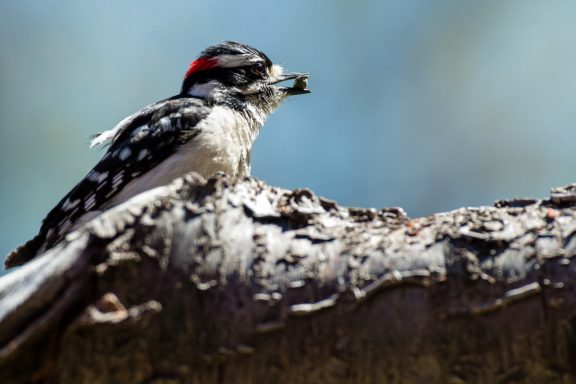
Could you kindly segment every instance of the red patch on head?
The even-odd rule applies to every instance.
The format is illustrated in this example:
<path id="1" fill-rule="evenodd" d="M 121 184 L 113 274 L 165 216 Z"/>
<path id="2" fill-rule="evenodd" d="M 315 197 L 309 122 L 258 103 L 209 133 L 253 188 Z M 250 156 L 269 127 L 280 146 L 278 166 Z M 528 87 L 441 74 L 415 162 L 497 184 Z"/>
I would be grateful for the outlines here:
<path id="1" fill-rule="evenodd" d="M 185 75 L 185 79 L 192 75 L 193 74 L 200 71 L 205 70 L 212 68 L 216 66 L 218 62 L 218 60 L 214 58 L 208 58 L 204 57 L 196 60 L 192 62 L 188 70 Z"/>

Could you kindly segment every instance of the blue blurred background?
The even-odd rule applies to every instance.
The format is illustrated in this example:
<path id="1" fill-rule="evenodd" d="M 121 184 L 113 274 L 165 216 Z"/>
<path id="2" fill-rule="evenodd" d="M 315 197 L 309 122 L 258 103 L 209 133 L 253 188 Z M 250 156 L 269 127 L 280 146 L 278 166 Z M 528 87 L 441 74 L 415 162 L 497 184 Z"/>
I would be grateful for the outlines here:
<path id="1" fill-rule="evenodd" d="M 489 205 L 497 199 L 521 196 L 545 197 L 550 187 L 575 182 L 576 96 L 576 1 L 509 1 L 413 0 L 317 1 L 301 0 L 278 3 L 267 1 L 149 1 L 1 0 L 0 11 L 0 256 L 35 235 L 45 214 L 99 159 L 103 152 L 88 150 L 88 135 L 112 128 L 119 120 L 148 104 L 176 93 L 189 62 L 206 46 L 230 39 L 252 44 L 292 71 L 309 71 L 312 94 L 290 99 L 269 120 L 256 143 L 253 156 L 253 175 L 271 184 L 287 188 L 305 187 L 345 205 L 368 207 L 403 206 L 412 217 L 468 206 Z"/>

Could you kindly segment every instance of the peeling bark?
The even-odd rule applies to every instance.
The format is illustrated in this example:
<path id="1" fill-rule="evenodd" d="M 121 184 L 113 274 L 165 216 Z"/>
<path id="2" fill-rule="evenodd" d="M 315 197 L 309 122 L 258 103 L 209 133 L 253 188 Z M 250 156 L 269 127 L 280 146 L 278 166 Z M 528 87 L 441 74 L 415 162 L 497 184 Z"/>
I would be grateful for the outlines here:
<path id="1" fill-rule="evenodd" d="M 192 174 L 171 184 L 143 194 L 99 216 L 34 261 L 0 279 L 0 375 L 6 382 L 111 383 L 471 383 L 520 382 L 524 383 L 575 382 L 574 357 L 576 187 L 554 189 L 549 199 L 500 201 L 493 207 L 468 208 L 410 220 L 401 209 L 363 209 L 342 207 L 307 190 L 289 191 L 271 187 L 251 178 L 235 182 L 221 175 L 206 181 Z"/>

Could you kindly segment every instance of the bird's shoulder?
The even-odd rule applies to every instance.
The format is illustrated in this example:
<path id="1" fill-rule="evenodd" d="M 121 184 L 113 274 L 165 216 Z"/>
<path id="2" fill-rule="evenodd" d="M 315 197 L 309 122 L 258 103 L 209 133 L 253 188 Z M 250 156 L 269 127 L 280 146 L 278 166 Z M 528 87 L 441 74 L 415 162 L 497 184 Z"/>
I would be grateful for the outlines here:
<path id="1" fill-rule="evenodd" d="M 177 95 L 149 105 L 120 121 L 116 126 L 111 129 L 95 135 L 91 143 L 91 147 L 108 145 L 111 147 L 121 145 L 127 139 L 135 141 L 146 139 L 146 134 L 152 133 L 156 136 L 161 134 L 173 132 L 177 130 L 193 128 L 198 122 L 206 117 L 212 109 L 212 105 L 204 99 Z"/>

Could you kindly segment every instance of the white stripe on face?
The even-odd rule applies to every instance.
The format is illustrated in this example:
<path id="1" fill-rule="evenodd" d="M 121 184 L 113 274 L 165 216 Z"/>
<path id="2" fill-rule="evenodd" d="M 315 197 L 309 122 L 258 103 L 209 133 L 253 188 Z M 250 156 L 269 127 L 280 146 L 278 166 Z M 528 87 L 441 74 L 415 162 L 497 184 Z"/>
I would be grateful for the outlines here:
<path id="1" fill-rule="evenodd" d="M 197 83 L 192 86 L 188 92 L 189 95 L 196 97 L 206 98 L 207 97 L 213 97 L 221 92 L 222 84 L 216 80 L 212 80 L 205 83 Z"/>
<path id="2" fill-rule="evenodd" d="M 261 61 L 262 59 L 253 55 L 248 54 L 234 55 L 229 55 L 223 54 L 216 57 L 218 61 L 218 67 L 225 68 L 230 68 L 246 66 Z"/>

